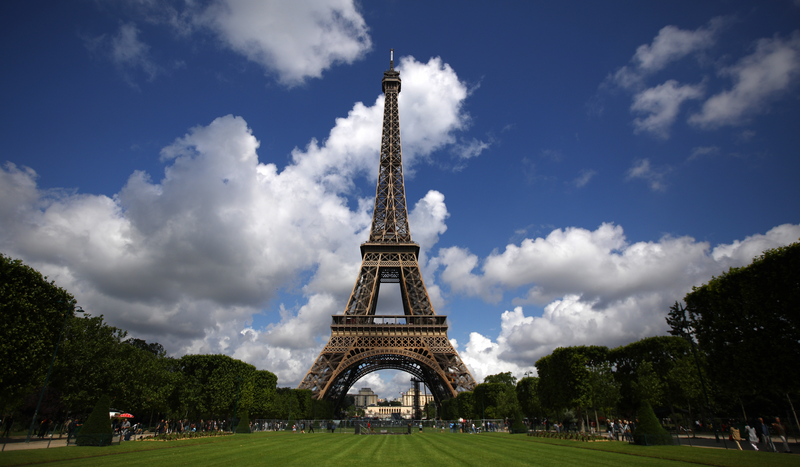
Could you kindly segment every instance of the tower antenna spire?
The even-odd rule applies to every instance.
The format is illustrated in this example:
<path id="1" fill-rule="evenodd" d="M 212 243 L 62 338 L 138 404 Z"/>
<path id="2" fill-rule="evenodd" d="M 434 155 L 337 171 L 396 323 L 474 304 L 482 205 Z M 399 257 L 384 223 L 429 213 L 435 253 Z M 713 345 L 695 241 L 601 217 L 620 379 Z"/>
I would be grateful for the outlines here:
<path id="1" fill-rule="evenodd" d="M 390 49 L 390 70 L 393 70 L 393 49 L 394 48 Z"/>

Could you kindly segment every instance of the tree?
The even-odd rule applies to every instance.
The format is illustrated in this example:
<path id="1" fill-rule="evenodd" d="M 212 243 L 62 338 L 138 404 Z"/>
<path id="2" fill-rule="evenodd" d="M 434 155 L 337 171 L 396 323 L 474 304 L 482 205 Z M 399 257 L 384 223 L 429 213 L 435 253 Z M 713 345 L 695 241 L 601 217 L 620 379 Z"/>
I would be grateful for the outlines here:
<path id="1" fill-rule="evenodd" d="M 648 361 L 642 361 L 638 366 L 636 373 L 636 378 L 632 385 L 636 400 L 642 402 L 646 402 L 651 406 L 655 404 L 660 406 L 665 393 L 663 383 L 653 369 L 652 363 Z"/>
<path id="2" fill-rule="evenodd" d="M 576 409 L 583 429 L 583 421 L 582 408 L 592 406 L 591 397 L 592 393 L 590 368 L 607 361 L 608 349 L 602 346 L 577 346 L 555 349 L 551 355 L 544 357 L 537 361 L 535 365 L 539 375 L 539 393 L 543 405 L 559 413 L 565 409 Z"/>
<path id="3" fill-rule="evenodd" d="M 250 412 L 256 419 L 261 418 L 267 418 L 267 417 L 276 401 L 277 394 L 276 390 L 277 376 L 269 371 L 263 370 L 259 370 L 255 372 L 253 383 L 253 403 Z"/>
<path id="4" fill-rule="evenodd" d="M 643 398 L 653 405 L 679 406 L 700 403 L 699 378 L 689 342 L 680 337 L 666 336 L 657 336 L 643 339 L 611 350 L 609 354 L 609 360 L 616 368 L 615 377 L 620 384 L 621 404 L 627 410 L 631 410 L 639 406 Z"/>
<path id="5" fill-rule="evenodd" d="M 539 396 L 538 391 L 539 377 L 525 377 L 520 380 L 515 388 L 517 400 L 524 415 L 531 419 L 536 417 L 543 418 L 544 414 L 543 408 Z"/>
<path id="6" fill-rule="evenodd" d="M 475 403 L 474 396 L 473 392 L 460 392 L 456 398 L 456 401 L 458 405 L 458 413 L 461 418 L 470 419 L 477 418 L 475 408 Z"/>
<path id="7" fill-rule="evenodd" d="M 740 397 L 750 397 L 760 394 L 770 394 L 781 398 L 800 389 L 800 374 L 790 369 L 796 367 L 796 358 L 800 352 L 800 252 L 800 242 L 788 246 L 767 250 L 747 267 L 733 268 L 687 294 L 684 299 L 689 313 L 689 323 L 701 349 L 714 364 L 707 368 L 715 389 L 723 388 L 734 392 Z"/>
<path id="8" fill-rule="evenodd" d="M 126 343 L 131 346 L 149 353 L 156 357 L 162 357 L 166 355 L 166 351 L 162 345 L 158 343 L 148 343 L 144 340 L 136 338 L 132 338 L 126 341 Z"/>
<path id="9" fill-rule="evenodd" d="M 59 351 L 60 357 L 53 372 L 53 385 L 61 391 L 64 403 L 72 411 L 85 411 L 102 394 L 112 395 L 112 404 L 118 405 L 116 397 L 123 393 L 125 382 L 134 375 L 127 372 L 129 366 L 122 363 L 125 359 L 127 346 L 123 347 L 123 341 L 127 335 L 126 331 L 107 325 L 103 320 L 103 316 L 93 317 L 87 314 L 82 317 L 71 317 L 66 329 L 64 341 Z"/>
<path id="10" fill-rule="evenodd" d="M 476 386 L 472 393 L 472 398 L 474 409 L 475 418 L 481 417 L 482 418 L 494 419 L 512 417 L 518 409 L 518 404 L 515 387 L 505 383 L 483 383 Z"/>
<path id="11" fill-rule="evenodd" d="M 115 392 L 114 404 L 128 411 L 143 412 L 154 410 L 161 412 L 177 412 L 181 406 L 175 394 L 180 386 L 180 375 L 174 369 L 177 360 L 163 354 L 159 355 L 130 345 L 123 341 L 121 352 L 117 359 L 118 367 L 115 371 L 115 377 L 120 379 L 114 382 Z"/>
<path id="12" fill-rule="evenodd" d="M 312 399 L 312 418 L 316 420 L 323 419 L 331 419 L 335 416 L 333 411 L 334 407 L 332 402 L 325 400 Z"/>
<path id="13" fill-rule="evenodd" d="M 455 420 L 461 417 L 459 411 L 459 406 L 458 402 L 456 398 L 450 398 L 442 401 L 442 411 L 441 418 L 444 420 Z"/>
<path id="14" fill-rule="evenodd" d="M 0 254 L 0 359 L 3 363 L 0 367 L 0 408 L 17 405 L 25 395 L 42 385 L 55 349 L 60 333 L 64 326 L 65 314 L 72 317 L 76 302 L 71 295 L 35 270 L 22 262 Z"/>
<path id="15" fill-rule="evenodd" d="M 512 376 L 511 372 L 505 372 L 494 375 L 490 375 L 484 378 L 484 383 L 493 383 L 504 384 L 512 387 L 516 386 L 517 382 L 516 377 Z"/>
<path id="16" fill-rule="evenodd" d="M 435 401 L 429 401 L 425 406 L 424 411 L 425 417 L 429 419 L 434 419 L 436 416 L 436 405 Z"/>
<path id="17" fill-rule="evenodd" d="M 186 355 L 180 359 L 180 368 L 183 375 L 181 391 L 181 399 L 187 405 L 189 412 L 193 416 L 214 418 L 214 414 L 220 415 L 232 413 L 238 395 L 238 409 L 247 410 L 253 405 L 255 367 L 251 365 L 224 355 Z"/>
<path id="18" fill-rule="evenodd" d="M 598 408 L 607 415 L 615 409 L 620 398 L 619 384 L 614 377 L 613 367 L 610 362 L 606 361 L 589 365 L 589 405 L 594 411 L 595 422 L 599 430 L 599 420 L 597 414 Z"/>

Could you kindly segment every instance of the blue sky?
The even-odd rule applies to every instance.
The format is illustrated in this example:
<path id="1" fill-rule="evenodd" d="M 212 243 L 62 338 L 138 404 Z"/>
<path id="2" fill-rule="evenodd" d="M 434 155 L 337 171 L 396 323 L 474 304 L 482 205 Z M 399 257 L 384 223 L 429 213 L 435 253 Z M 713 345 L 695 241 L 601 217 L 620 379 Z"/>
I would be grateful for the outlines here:
<path id="1" fill-rule="evenodd" d="M 450 318 L 450 336 L 476 379 L 501 371 L 525 372 L 557 346 L 591 344 L 615 346 L 664 332 L 667 307 L 691 289 L 732 266 L 746 265 L 763 250 L 800 239 L 798 198 L 800 95 L 800 2 L 750 2 L 508 2 L 374 2 L 255 2 L 224 0 L 186 3 L 143 1 L 4 2 L 0 7 L 1 100 L 0 251 L 34 266 L 72 292 L 86 310 L 141 338 L 162 343 L 172 354 L 223 352 L 277 373 L 280 386 L 296 386 L 328 339 L 330 314 L 341 312 L 354 283 L 372 211 L 383 101 L 379 84 L 392 47 L 401 76 L 400 119 L 412 237 L 424 248 L 420 261 L 435 309 Z M 387 397 L 407 388 L 408 375 L 382 371 L 359 381 Z M 389 308 L 399 300 L 388 292 L 381 296 Z"/>

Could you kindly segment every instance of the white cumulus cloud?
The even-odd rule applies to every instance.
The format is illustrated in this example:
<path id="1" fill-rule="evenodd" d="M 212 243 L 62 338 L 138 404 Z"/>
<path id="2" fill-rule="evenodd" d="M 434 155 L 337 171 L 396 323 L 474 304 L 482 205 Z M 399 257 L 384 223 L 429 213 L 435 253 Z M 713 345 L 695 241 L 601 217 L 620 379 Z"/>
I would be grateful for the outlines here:
<path id="1" fill-rule="evenodd" d="M 365 177 L 373 185 L 377 171 L 383 104 L 382 95 L 370 106 L 357 102 L 346 116 L 339 119 L 322 143 L 313 140 L 305 149 L 294 149 L 290 163 L 283 168 L 259 160 L 259 142 L 243 118 L 229 115 L 191 129 L 159 152 L 166 169 L 159 179 L 137 170 L 113 197 L 37 188 L 35 170 L 8 164 L 0 171 L 0 252 L 24 260 L 73 293 L 84 309 L 141 338 L 162 343 L 171 353 L 225 353 L 276 372 L 282 385 L 296 385 L 311 365 L 328 336 L 331 314 L 342 312 L 361 265 L 358 245 L 365 240 L 371 219 L 374 198 L 357 196 L 353 190 L 356 177 Z M 408 167 L 456 141 L 457 132 L 468 125 L 469 115 L 461 109 L 468 92 L 453 70 L 436 57 L 424 64 L 406 56 L 398 65 L 404 83 L 400 106 L 405 161 Z M 446 229 L 447 210 L 442 193 L 431 191 L 416 203 L 409 214 L 414 238 L 428 251 Z M 250 323 L 265 309 L 277 309 L 279 315 L 270 326 L 256 328 Z M 421 263 L 435 307 L 444 303 L 422 256 Z M 282 290 L 300 299 L 298 303 L 275 303 Z"/>
<path id="2" fill-rule="evenodd" d="M 366 23 L 352 0 L 330 0 L 307 2 L 289 2 L 277 0 L 218 0 L 211 3 L 205 10 L 193 11 L 192 23 L 196 26 L 211 28 L 226 46 L 261 66 L 270 73 L 276 73 L 281 83 L 292 86 L 300 84 L 307 78 L 319 78 L 323 71 L 338 63 L 350 63 L 362 57 L 372 46 Z"/>
<path id="3" fill-rule="evenodd" d="M 635 95 L 631 107 L 632 112 L 648 114 L 645 118 L 636 118 L 633 122 L 635 133 L 646 132 L 663 139 L 668 139 L 670 128 L 677 117 L 681 104 L 686 100 L 702 98 L 703 92 L 703 85 L 680 85 L 674 80 L 669 80 L 662 84 L 645 90 Z"/>
<path id="4" fill-rule="evenodd" d="M 665 318 L 669 306 L 690 291 L 692 286 L 701 284 L 732 267 L 747 265 L 764 250 L 793 243 L 800 237 L 800 225 L 785 224 L 735 242 L 714 247 L 689 237 L 664 237 L 656 242 L 627 242 L 620 226 L 605 223 L 593 231 L 577 228 L 553 230 L 547 237 L 523 240 L 519 245 L 508 245 L 503 252 L 494 253 L 482 260 L 466 251 L 448 251 L 442 278 L 461 294 L 485 296 L 484 291 L 492 288 L 496 294 L 519 293 L 514 300 L 519 306 L 501 314 L 501 330 L 495 340 L 481 332 L 473 332 L 468 343 L 459 352 L 477 378 L 503 371 L 517 371 L 517 375 L 532 369 L 535 362 L 559 346 L 582 345 L 618 346 L 644 337 L 667 333 Z M 525 316 L 524 304 L 545 305 L 541 316 Z"/>
<path id="5" fill-rule="evenodd" d="M 630 61 L 630 65 L 621 67 L 612 75 L 608 76 L 607 81 L 626 89 L 636 89 L 642 87 L 644 78 L 649 75 L 663 69 L 669 64 L 694 53 L 700 52 L 709 48 L 715 44 L 719 32 L 729 21 L 722 17 L 715 17 L 707 24 L 695 30 L 684 30 L 673 25 L 669 25 L 662 28 L 650 44 L 643 44 L 639 46 Z"/>
<path id="6" fill-rule="evenodd" d="M 732 66 L 721 70 L 721 75 L 731 77 L 734 83 L 732 88 L 714 95 L 707 100 L 700 111 L 689 118 L 690 123 L 703 128 L 715 128 L 720 126 L 741 124 L 754 114 L 766 112 L 772 102 L 781 97 L 795 85 L 800 77 L 800 31 L 795 31 L 787 40 L 779 37 L 761 39 L 755 43 L 755 51 Z"/>

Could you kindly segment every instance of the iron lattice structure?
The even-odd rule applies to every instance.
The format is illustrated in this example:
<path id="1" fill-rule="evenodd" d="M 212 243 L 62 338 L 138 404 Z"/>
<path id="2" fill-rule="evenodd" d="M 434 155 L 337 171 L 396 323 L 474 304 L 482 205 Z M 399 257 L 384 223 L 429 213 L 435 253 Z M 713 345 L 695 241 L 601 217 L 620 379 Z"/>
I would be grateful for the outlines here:
<path id="1" fill-rule="evenodd" d="M 393 67 L 393 56 L 388 71 L 384 72 L 382 83 L 385 100 L 379 167 L 374 213 L 368 242 L 361 245 L 362 263 L 359 275 L 343 314 L 332 316 L 331 338 L 300 384 L 298 389 L 311 389 L 314 398 L 329 400 L 339 406 L 350 388 L 363 376 L 375 371 L 389 369 L 401 370 L 424 382 L 431 390 L 437 403 L 456 396 L 460 392 L 474 389 L 476 382 L 448 339 L 446 317 L 435 314 L 422 278 L 418 262 L 420 246 L 411 240 L 403 177 L 398 104 L 401 81 L 399 74 Z M 404 315 L 375 315 L 381 283 L 399 283 Z"/>

